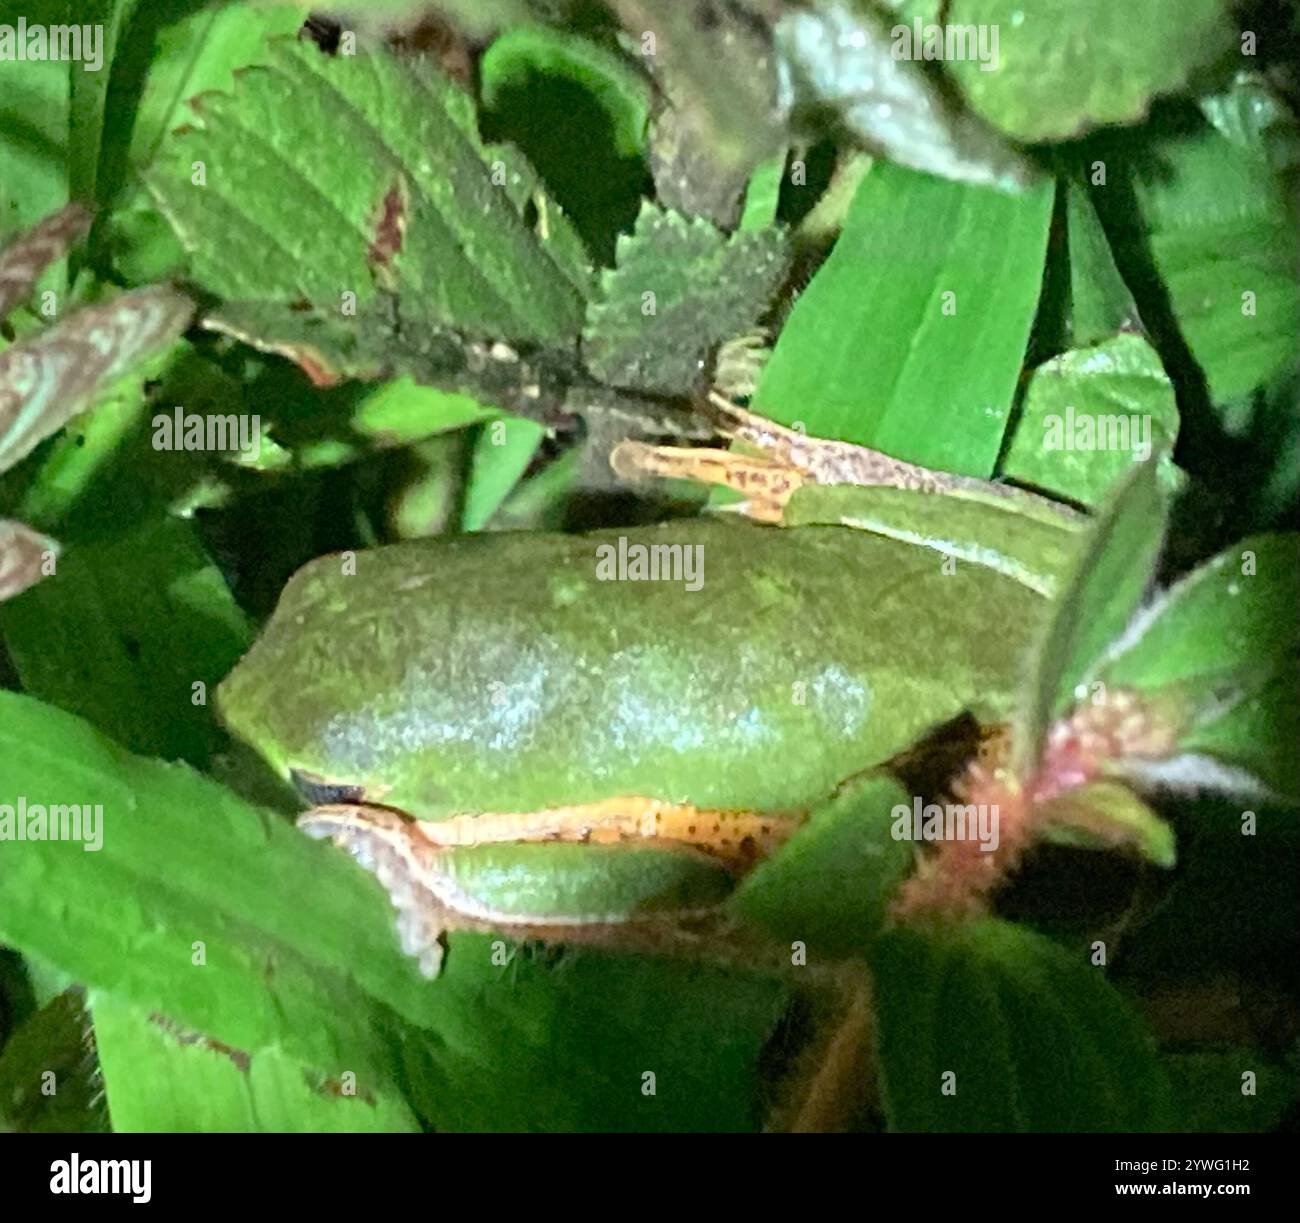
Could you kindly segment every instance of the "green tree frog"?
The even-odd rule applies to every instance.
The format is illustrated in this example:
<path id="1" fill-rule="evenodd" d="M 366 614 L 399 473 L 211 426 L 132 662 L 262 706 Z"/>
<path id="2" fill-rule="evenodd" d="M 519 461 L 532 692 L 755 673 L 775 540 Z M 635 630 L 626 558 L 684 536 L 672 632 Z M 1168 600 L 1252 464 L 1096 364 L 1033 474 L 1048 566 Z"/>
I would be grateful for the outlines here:
<path id="1" fill-rule="evenodd" d="M 439 933 L 447 927 L 537 930 L 672 919 L 718 904 L 739 874 L 771 852 L 848 779 L 897 755 L 930 729 L 966 711 L 988 724 L 1007 718 L 1026 649 L 1045 611 L 1044 587 L 989 559 L 1006 552 L 985 544 L 968 556 L 951 540 L 823 524 L 776 528 L 714 517 L 579 535 L 523 533 L 410 542 L 313 561 L 292 577 L 260 638 L 218 690 L 225 723 L 318 806 L 299 821 L 311 835 L 332 837 L 378 874 L 397 906 L 402 943 L 432 976 L 440 963 Z"/>

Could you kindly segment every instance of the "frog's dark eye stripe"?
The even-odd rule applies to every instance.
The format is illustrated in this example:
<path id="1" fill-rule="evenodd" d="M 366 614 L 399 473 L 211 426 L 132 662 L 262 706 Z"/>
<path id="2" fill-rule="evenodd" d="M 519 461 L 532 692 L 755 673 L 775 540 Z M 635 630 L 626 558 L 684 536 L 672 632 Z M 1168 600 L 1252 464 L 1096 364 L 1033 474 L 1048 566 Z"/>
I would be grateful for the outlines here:
<path id="1" fill-rule="evenodd" d="M 314 806 L 364 801 L 365 796 L 365 786 L 330 781 L 316 774 L 301 770 L 290 768 L 290 778 L 295 788 L 303 798 Z"/>

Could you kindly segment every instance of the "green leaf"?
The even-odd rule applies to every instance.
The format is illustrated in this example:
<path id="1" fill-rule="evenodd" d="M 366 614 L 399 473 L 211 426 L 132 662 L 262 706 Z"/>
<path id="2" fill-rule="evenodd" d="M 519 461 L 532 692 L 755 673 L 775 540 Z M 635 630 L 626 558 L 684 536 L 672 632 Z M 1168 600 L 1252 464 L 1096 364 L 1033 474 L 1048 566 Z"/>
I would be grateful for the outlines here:
<path id="1" fill-rule="evenodd" d="M 1077 181 L 1066 183 L 1066 197 L 1070 279 L 1070 340 L 1075 347 L 1084 348 L 1122 333 L 1136 331 L 1139 325 L 1137 308 L 1117 266 L 1107 237 L 1086 188 Z"/>
<path id="2" fill-rule="evenodd" d="M 1188 134 L 1168 135 L 1135 152 L 1131 163 L 1139 212 L 1118 217 L 1111 233 L 1127 259 L 1150 259 L 1178 326 L 1207 380 L 1212 398 L 1219 405 L 1239 398 L 1294 368 L 1300 313 L 1294 274 L 1300 253 L 1296 210 L 1261 144 L 1244 146 L 1203 123 Z"/>
<path id="3" fill-rule="evenodd" d="M 1099 781 L 1070 788 L 1045 804 L 1038 815 L 1045 827 L 1045 838 L 1055 843 L 1097 849 L 1131 846 L 1141 855 L 1158 866 L 1171 869 L 1176 863 L 1176 839 L 1172 828 L 1136 795 L 1128 786 L 1113 781 Z"/>
<path id="4" fill-rule="evenodd" d="M 1096 676 L 1107 684 L 1152 689 L 1179 683 L 1208 691 L 1263 669 L 1270 670 L 1300 650 L 1300 624 L 1294 612 L 1300 604 L 1300 535 L 1293 533 L 1264 533 L 1243 538 L 1161 593 L 1108 654 Z"/>
<path id="5" fill-rule="evenodd" d="M 202 764 L 221 739 L 205 701 L 195 704 L 194 685 L 201 682 L 209 694 L 249 644 L 252 630 L 195 536 L 192 524 L 163 518 L 112 539 L 71 544 L 58 562 L 57 574 L 0 609 L 0 626 L 13 662 L 27 692 L 88 717 L 136 750 Z"/>
<path id="6" fill-rule="evenodd" d="M 350 1094 L 347 1084 L 308 1068 L 273 1046 L 250 1054 L 212 1041 L 161 1016 L 116 1000 L 113 994 L 97 989 L 89 999 L 113 1132 L 158 1133 L 419 1132 L 420 1125 L 394 1089 L 366 1089 Z"/>
<path id="7" fill-rule="evenodd" d="M 1229 1133 L 1269 1133 L 1282 1123 L 1295 1099 L 1295 1066 L 1281 1064 L 1259 1047 L 1244 1047 L 1166 1054 L 1162 1060 L 1172 1086 L 1177 1105 L 1178 1129 L 1186 1133 L 1224 1134 Z M 1245 1091 L 1248 1073 L 1253 1090 Z"/>
<path id="8" fill-rule="evenodd" d="M 770 861 L 763 864 L 744 880 L 729 904 L 735 913 L 779 940 L 805 943 L 812 963 L 861 954 L 880 930 L 888 906 L 900 882 L 914 866 L 913 846 L 890 835 L 893 806 L 911 801 L 898 783 L 890 777 L 875 777 L 850 787 L 813 813 L 808 824 Z"/>
<path id="9" fill-rule="evenodd" d="M 1051 185 L 1019 197 L 951 183 L 886 164 L 875 166 L 861 183 L 836 247 L 794 307 L 763 374 L 754 401 L 756 411 L 789 425 L 801 420 L 810 434 L 860 443 L 927 466 L 984 477 L 992 473 L 1013 399 L 1038 298 L 1052 202 Z"/>
<path id="10" fill-rule="evenodd" d="M 69 65 L 69 152 L 68 185 L 70 198 L 103 202 L 103 165 L 105 126 L 112 72 L 123 34 L 133 18 L 140 0 L 79 0 L 71 20 L 84 29 L 95 29 L 100 62 L 94 70 L 84 70 L 90 61 L 88 50 L 83 46 L 83 63 Z"/>
<path id="11" fill-rule="evenodd" d="M 240 1 L 219 6 L 204 6 L 161 27 L 154 36 L 148 54 L 148 71 L 134 108 L 134 117 L 129 129 L 129 161 L 142 169 L 150 164 L 167 134 L 190 119 L 186 104 L 189 98 L 213 90 L 230 91 L 236 81 L 235 71 L 267 60 L 268 40 L 278 35 L 294 35 L 310 11 L 310 6 L 296 3 L 258 4 Z"/>
<path id="12" fill-rule="evenodd" d="M 1142 1132 L 1168 1129 L 1171 1119 L 1168 1084 L 1148 1033 L 1099 969 L 1040 935 L 1005 922 L 986 919 L 965 926 L 897 929 L 880 938 L 873 955 L 879 1023 L 878 1048 L 886 1113 L 891 1130 L 918 1132 Z"/>
<path id="13" fill-rule="evenodd" d="M 194 277 L 208 290 L 246 310 L 267 344 L 276 342 L 276 312 L 291 342 L 312 322 L 331 343 L 358 348 L 357 360 L 381 367 L 389 362 L 397 331 L 451 327 L 483 336 L 561 345 L 575 338 L 581 324 L 581 300 L 572 283 L 530 230 L 503 185 L 497 186 L 476 133 L 470 99 L 423 61 L 406 61 L 378 51 L 331 59 L 305 43 L 283 41 L 269 49 L 270 67 L 249 69 L 232 95 L 208 94 L 192 103 L 205 126 L 180 131 L 163 145 L 147 180 L 189 255 Z M 326 112 L 348 158 L 318 156 L 318 117 Z M 201 186 L 195 180 L 200 163 L 205 172 Z"/>
<path id="14" fill-rule="evenodd" d="M 950 58 L 946 66 L 973 110 L 1004 132 L 1024 142 L 1067 139 L 1097 125 L 1133 122 L 1143 117 L 1153 97 L 1182 88 L 1194 70 L 1230 48 L 1231 34 L 1223 0 L 1148 0 L 1136 8 L 1129 0 L 953 0 L 946 14 L 946 29 L 981 27 L 988 40 L 976 49 Z M 980 53 L 993 47 L 992 38 L 997 37 L 995 56 Z"/>
<path id="15" fill-rule="evenodd" d="M 1178 430 L 1179 421 L 1174 389 L 1156 353 L 1140 335 L 1120 335 L 1090 348 L 1071 350 L 1040 365 L 1032 375 L 1012 440 L 1001 465 L 1004 476 L 1091 505 L 1100 504 L 1136 461 L 1168 462 Z"/>
<path id="16" fill-rule="evenodd" d="M 545 429 L 534 422 L 517 418 L 507 418 L 487 423 L 480 431 L 473 450 L 469 482 L 462 514 L 461 529 L 465 531 L 477 531 L 482 529 L 518 482 L 544 439 Z"/>
<path id="17" fill-rule="evenodd" d="M 600 297 L 589 306 L 583 345 L 585 363 L 598 378 L 613 385 L 667 395 L 685 395 L 699 383 L 703 361 L 715 345 L 746 330 L 765 312 L 787 269 L 784 238 L 776 229 L 727 236 L 702 219 L 689 220 L 646 203 L 632 234 L 619 237 L 616 269 L 603 273 Z"/>
<path id="18" fill-rule="evenodd" d="M 90 802 L 102 805 L 102 848 L 92 853 L 69 841 L 30 840 L 8 845 L 0 885 L 0 938 L 145 1014 L 157 1014 L 251 1059 L 274 1049 L 268 1080 L 294 1062 L 336 1082 L 352 1071 L 358 1094 L 347 1103 L 368 1111 L 367 1099 L 399 1092 L 422 1122 L 440 1129 L 725 1130 L 757 1126 L 756 1066 L 763 1044 L 786 1004 L 785 989 L 767 974 L 599 952 L 567 954 L 557 963 L 518 950 L 503 965 L 498 944 L 484 935 L 454 935 L 442 977 L 429 983 L 400 949 L 388 898 L 376 880 L 343 856 L 181 766 L 128 756 L 80 721 L 31 699 L 0 691 L 0 804 Z M 642 1092 L 646 1069 L 657 1072 L 657 1096 Z"/>
<path id="19" fill-rule="evenodd" d="M 1206 753 L 1223 763 L 1241 768 L 1282 794 L 1300 795 L 1300 765 L 1296 760 L 1297 696 L 1300 691 L 1300 629 L 1295 612 L 1300 603 L 1300 535 L 1288 533 L 1248 536 L 1197 569 L 1161 595 L 1140 614 L 1103 663 L 1097 675 L 1105 684 L 1131 686 L 1148 691 L 1171 690 L 1180 706 L 1192 716 L 1178 746 L 1181 751 Z"/>
<path id="20" fill-rule="evenodd" d="M 5 168 L 0 177 L 0 234 L 30 226 L 70 201 L 69 180 L 70 65 L 63 61 L 26 59 L 5 61 L 5 91 L 0 116 L 0 163 Z M 57 25 L 70 21 L 69 0 L 24 0 L 20 11 L 30 25 Z M 67 285 L 66 267 L 60 266 L 50 278 L 49 287 L 61 290 Z M 79 64 L 71 67 L 84 76 Z"/>
<path id="21" fill-rule="evenodd" d="M 109 1129 L 95 1063 L 95 1046 L 90 1037 L 90 1023 L 79 994 L 72 991 L 61 993 L 24 1021 L 5 1043 L 0 1058 L 0 1133 L 9 1130 L 25 1133 L 98 1133 Z"/>
<path id="22" fill-rule="evenodd" d="M 1120 636 L 1148 589 L 1163 539 L 1167 507 L 1159 489 L 1155 464 L 1143 462 L 1127 476 L 1093 526 L 1088 542 L 1081 548 L 1073 574 L 1053 606 L 1052 617 L 1035 660 L 1015 734 L 1016 773 L 1025 777 L 1036 763 L 1051 719 L 1076 700 L 1076 686 L 1087 677 L 1109 644 Z"/>

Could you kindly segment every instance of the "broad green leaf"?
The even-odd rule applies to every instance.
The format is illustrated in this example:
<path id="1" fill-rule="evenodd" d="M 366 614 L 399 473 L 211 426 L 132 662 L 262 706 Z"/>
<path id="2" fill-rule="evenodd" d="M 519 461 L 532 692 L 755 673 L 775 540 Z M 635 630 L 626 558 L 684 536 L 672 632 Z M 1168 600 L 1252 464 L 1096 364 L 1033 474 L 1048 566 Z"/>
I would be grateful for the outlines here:
<path id="1" fill-rule="evenodd" d="M 1084 519 L 1030 512 L 1017 501 L 980 500 L 956 493 L 941 495 L 904 489 L 842 485 L 809 486 L 798 489 L 787 507 L 783 521 L 788 526 L 820 523 L 853 527 L 929 549 L 938 555 L 996 570 L 1043 595 L 1052 596 L 1070 572 L 1084 538 Z"/>
<path id="2" fill-rule="evenodd" d="M 251 1054 L 220 1044 L 168 1021 L 164 1016 L 121 1003 L 110 992 L 96 990 L 89 999 L 113 1132 L 275 1133 L 280 1132 L 419 1132 L 419 1123 L 393 1088 L 349 1092 L 346 1082 L 327 1077 L 271 1046 Z"/>
<path id="3" fill-rule="evenodd" d="M 1140 335 L 1128 334 L 1114 337 L 1093 347 L 1071 350 L 1040 365 L 1032 375 L 1011 442 L 1000 466 L 1008 478 L 1090 505 L 1099 504 L 1136 462 L 1167 462 L 1177 435 L 1179 421 L 1174 389 L 1155 351 Z"/>
<path id="4" fill-rule="evenodd" d="M 183 130 L 164 143 L 147 180 L 189 254 L 193 275 L 205 288 L 234 304 L 247 303 L 268 346 L 277 341 L 275 315 L 280 311 L 289 340 L 295 342 L 310 321 L 337 345 L 357 347 L 360 359 L 380 368 L 390 363 L 399 332 L 448 326 L 479 335 L 562 345 L 576 336 L 581 323 L 581 298 L 531 230 L 485 160 L 469 98 L 424 61 L 403 61 L 381 51 L 329 58 L 304 42 L 280 42 L 269 50 L 270 67 L 249 69 L 231 94 L 211 93 L 193 102 L 204 127 Z M 327 113 L 348 158 L 318 156 L 318 116 Z"/>
<path id="5" fill-rule="evenodd" d="M 26 691 L 91 719 L 134 750 L 202 764 L 220 740 L 207 697 L 249 644 L 251 628 L 231 597 L 221 576 L 199 544 L 191 524 L 164 518 L 110 539 L 74 542 L 58 560 L 57 574 L 0 609 L 0 629 Z M 204 688 L 196 699 L 195 684 Z"/>
<path id="6" fill-rule="evenodd" d="M 1052 203 L 1051 184 L 1019 197 L 945 181 L 882 163 L 863 178 L 835 249 L 796 303 L 760 380 L 754 410 L 787 424 L 802 421 L 808 433 L 861 443 L 922 465 L 984 477 L 992 473 L 1013 399 L 1038 299 Z"/>
<path id="7" fill-rule="evenodd" d="M 962 926 L 903 927 L 883 935 L 873 952 L 878 1020 L 877 1045 L 889 1128 L 907 1132 L 1157 1132 L 1170 1126 L 1169 1087 L 1149 1034 L 1099 969 L 1040 935 L 1003 921 L 986 919 Z"/>
<path id="8" fill-rule="evenodd" d="M 1242 145 L 1204 123 L 1186 134 L 1166 135 L 1134 151 L 1130 162 L 1139 212 L 1117 213 L 1109 226 L 1124 259 L 1151 261 L 1179 329 L 1206 378 L 1214 401 L 1221 404 L 1241 398 L 1295 366 L 1300 318 L 1300 298 L 1296 291 L 1296 268 L 1300 253 L 1296 209 L 1262 145 Z M 1126 170 L 1124 162 L 1109 167 L 1111 175 Z"/>
<path id="9" fill-rule="evenodd" d="M 1232 40 L 1224 0 L 1146 0 L 1136 7 L 1128 0 L 953 0 L 944 17 L 948 38 L 965 36 L 965 43 L 944 44 L 945 65 L 973 110 L 1003 131 L 1023 142 L 1067 139 L 1097 125 L 1141 120 L 1154 96 L 1182 89 L 1194 70 L 1229 49 Z"/>
<path id="10" fill-rule="evenodd" d="M 1201 690 L 1209 703 L 1236 679 L 1273 668 L 1292 659 L 1300 645 L 1300 625 L 1295 612 L 1300 603 L 1300 534 L 1268 533 L 1245 537 L 1158 595 L 1111 650 L 1096 674 L 1104 683 L 1150 689 L 1178 683 Z"/>
<path id="11" fill-rule="evenodd" d="M 1228 793 L 1242 792 L 1260 797 L 1260 785 L 1273 796 L 1300 803 L 1300 758 L 1294 747 L 1300 740 L 1300 669 L 1294 656 L 1280 664 L 1275 672 L 1266 680 L 1212 717 L 1203 717 L 1200 725 L 1179 740 L 1180 750 L 1203 754 L 1218 762 L 1243 771 L 1245 777 L 1206 777 L 1201 784 L 1212 785 Z"/>
<path id="12" fill-rule="evenodd" d="M 633 234 L 619 237 L 616 268 L 603 274 L 600 296 L 589 306 L 583 345 L 585 363 L 598 378 L 610 384 L 664 395 L 685 395 L 701 382 L 703 362 L 713 347 L 750 327 L 764 313 L 787 271 L 784 237 L 773 229 L 727 237 L 702 218 L 691 219 L 644 204 Z"/>
<path id="13" fill-rule="evenodd" d="M 791 10 L 778 21 L 774 33 L 783 105 L 795 112 L 830 113 L 864 146 L 896 163 L 958 181 L 1015 191 L 1033 181 L 1033 169 L 991 129 L 954 105 L 918 63 L 924 56 L 912 50 L 912 26 L 889 25 L 866 7 L 832 0 L 813 10 Z"/>
<path id="14" fill-rule="evenodd" d="M 1014 753 L 1017 774 L 1026 777 L 1039 758 L 1041 746 L 1051 720 L 1076 700 L 1076 686 L 1091 672 L 1110 643 L 1119 637 L 1148 589 L 1163 540 L 1166 505 L 1159 488 L 1155 465 L 1147 462 L 1133 468 L 1093 525 L 1087 542 L 1079 549 L 1073 573 L 1053 605 L 1052 616 L 1035 658 L 1016 729 Z"/>
<path id="15" fill-rule="evenodd" d="M 1097 678 L 1109 685 L 1126 685 L 1153 692 L 1166 688 L 1190 720 L 1178 743 L 1179 750 L 1206 754 L 1223 764 L 1239 768 L 1280 794 L 1300 796 L 1300 762 L 1293 747 L 1300 729 L 1300 633 L 1295 610 L 1300 604 L 1300 536 L 1290 533 L 1247 536 L 1161 594 L 1135 620 L 1100 667 Z"/>
<path id="16" fill-rule="evenodd" d="M 336 1082 L 350 1070 L 360 1099 L 398 1090 L 423 1123 L 442 1129 L 722 1130 L 755 1128 L 759 1121 L 756 1070 L 760 1049 L 785 1006 L 785 988 L 762 972 L 597 952 L 541 956 L 518 950 L 503 964 L 499 944 L 483 935 L 454 935 L 442 978 L 426 982 L 399 948 L 390 905 L 378 882 L 341 855 L 185 768 L 127 756 L 83 722 L 29 699 L 0 691 L 0 804 L 92 802 L 102 805 L 102 849 L 90 852 L 69 841 L 4 841 L 5 870 L 0 873 L 0 938 L 133 1007 L 254 1058 L 269 1049 Z M 646 1070 L 657 1075 L 657 1095 L 642 1092 Z"/>
<path id="17" fill-rule="evenodd" d="M 744 881 L 729 904 L 738 915 L 784 941 L 798 941 L 806 946 L 811 964 L 862 953 L 878 933 L 895 890 L 914 865 L 913 845 L 890 836 L 893 807 L 911 800 L 895 780 L 876 776 L 849 788 L 812 814 L 810 822 L 770 861 L 760 866 Z"/>
<path id="18" fill-rule="evenodd" d="M 514 418 L 503 418 L 486 424 L 479 432 L 471 458 L 469 479 L 460 528 L 465 531 L 480 531 L 518 482 L 544 439 L 545 430 L 535 422 Z"/>
<path id="19" fill-rule="evenodd" d="M 24 1021 L 10 1036 L 0 1053 L 0 1132 L 47 1133 L 96 1133 L 108 1130 L 108 1118 L 104 1108 L 89 1018 L 78 992 L 68 991 L 58 995 Z"/>

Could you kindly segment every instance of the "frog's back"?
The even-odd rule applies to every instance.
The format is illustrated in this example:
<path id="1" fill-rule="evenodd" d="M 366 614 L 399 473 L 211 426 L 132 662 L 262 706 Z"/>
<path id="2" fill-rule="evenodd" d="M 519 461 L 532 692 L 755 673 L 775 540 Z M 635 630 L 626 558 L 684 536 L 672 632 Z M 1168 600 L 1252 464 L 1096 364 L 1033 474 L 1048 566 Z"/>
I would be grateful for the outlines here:
<path id="1" fill-rule="evenodd" d="M 629 793 L 723 808 L 792 809 L 808 806 L 849 775 L 892 755 L 932 725 L 969 708 L 997 711 L 1017 672 L 1042 600 L 1017 583 L 971 564 L 945 575 L 934 552 L 839 527 L 775 529 L 689 519 L 651 527 L 573 535 L 527 533 L 401 544 L 357 554 L 354 574 L 345 575 L 337 556 L 314 561 L 292 578 L 262 636 L 222 686 L 218 700 L 226 722 L 281 770 L 313 774 L 426 817 L 489 810 L 529 810 Z M 971 619 L 993 618 L 986 632 L 971 631 Z"/>

